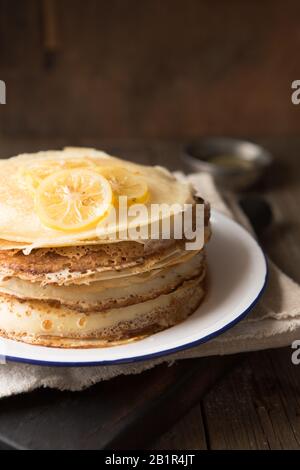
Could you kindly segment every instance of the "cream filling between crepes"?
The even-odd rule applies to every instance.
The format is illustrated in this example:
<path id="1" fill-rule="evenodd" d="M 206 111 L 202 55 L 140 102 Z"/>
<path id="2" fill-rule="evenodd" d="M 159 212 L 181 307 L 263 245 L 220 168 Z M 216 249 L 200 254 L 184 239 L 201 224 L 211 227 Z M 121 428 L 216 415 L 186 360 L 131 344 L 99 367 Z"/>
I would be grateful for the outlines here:
<path id="1" fill-rule="evenodd" d="M 71 338 L 90 337 L 94 337 L 104 329 L 117 327 L 118 324 L 138 320 L 139 316 L 143 320 L 157 310 L 161 311 L 168 310 L 174 303 L 179 302 L 185 296 L 188 289 L 201 288 L 199 284 L 201 277 L 194 280 L 187 281 L 180 287 L 171 293 L 166 295 L 162 295 L 152 300 L 129 306 L 109 310 L 99 313 L 80 314 L 66 308 L 49 306 L 45 302 L 35 301 L 28 301 L 22 302 L 15 298 L 4 295 L 0 296 L 0 330 L 2 330 L 7 334 L 22 336 L 22 335 L 39 336 L 51 336 Z M 163 315 L 161 321 L 163 324 Z M 205 273 L 201 275 L 204 277 Z"/>

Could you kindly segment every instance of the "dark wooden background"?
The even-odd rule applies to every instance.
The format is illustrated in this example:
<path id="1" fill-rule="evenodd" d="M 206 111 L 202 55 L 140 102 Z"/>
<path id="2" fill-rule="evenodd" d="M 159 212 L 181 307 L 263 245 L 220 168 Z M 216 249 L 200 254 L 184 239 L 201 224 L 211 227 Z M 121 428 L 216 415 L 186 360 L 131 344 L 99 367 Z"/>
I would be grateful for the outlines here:
<path id="1" fill-rule="evenodd" d="M 0 0 L 0 78 L 7 82 L 7 104 L 0 107 L 0 134 L 15 136 L 69 137 L 74 143 L 78 136 L 105 138 L 181 138 L 208 134 L 252 135 L 256 136 L 297 134 L 300 126 L 300 108 L 291 103 L 291 82 L 300 77 L 300 63 L 299 59 L 300 35 L 299 31 L 300 3 L 296 0 L 185 0 L 109 0 Z"/>

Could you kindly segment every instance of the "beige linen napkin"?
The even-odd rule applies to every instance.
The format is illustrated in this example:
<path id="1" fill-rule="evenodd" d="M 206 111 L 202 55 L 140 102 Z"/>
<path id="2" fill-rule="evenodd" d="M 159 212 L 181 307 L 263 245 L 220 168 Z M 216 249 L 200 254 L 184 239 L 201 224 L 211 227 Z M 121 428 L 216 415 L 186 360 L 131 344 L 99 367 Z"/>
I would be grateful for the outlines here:
<path id="1" fill-rule="evenodd" d="M 213 340 L 191 349 L 168 356 L 149 361 L 123 365 L 67 368 L 63 367 L 47 367 L 10 363 L 0 365 L 0 397 L 31 391 L 39 387 L 49 387 L 64 390 L 80 390 L 102 380 L 106 380 L 119 375 L 137 374 L 158 364 L 164 362 L 172 364 L 175 360 L 213 355 L 222 355 L 254 350 L 273 348 L 289 345 L 296 339 L 300 339 L 300 287 L 269 261 L 269 277 L 267 287 L 260 301 L 247 317 L 231 329 Z M 210 202 L 212 207 L 221 211 L 234 218 L 251 230 L 245 217 L 231 201 L 230 208 L 223 201 L 209 176 L 202 174 L 188 177 L 202 196 Z"/>

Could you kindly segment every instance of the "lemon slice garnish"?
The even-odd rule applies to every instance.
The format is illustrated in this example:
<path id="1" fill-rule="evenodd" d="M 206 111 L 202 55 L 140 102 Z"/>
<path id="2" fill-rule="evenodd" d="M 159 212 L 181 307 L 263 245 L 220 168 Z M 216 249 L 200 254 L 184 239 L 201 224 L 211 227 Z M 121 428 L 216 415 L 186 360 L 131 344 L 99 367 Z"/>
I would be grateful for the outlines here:
<path id="1" fill-rule="evenodd" d="M 44 160 L 34 161 L 27 164 L 23 171 L 23 175 L 31 188 L 36 189 L 43 180 L 55 172 L 60 171 L 65 169 L 84 168 L 93 168 L 97 165 L 90 159 L 76 158 L 70 158 L 65 160 Z"/>
<path id="2" fill-rule="evenodd" d="M 42 223 L 48 227 L 53 229 L 71 232 L 80 231 L 95 226 L 101 219 L 107 215 L 112 203 L 112 189 L 107 179 L 97 172 L 86 169 L 70 169 L 57 172 L 49 176 L 41 182 L 36 192 L 35 203 L 36 211 Z"/>
<path id="3" fill-rule="evenodd" d="M 136 203 L 144 203 L 148 200 L 149 196 L 149 192 L 147 183 L 142 179 L 138 172 L 131 172 L 125 168 L 114 166 L 109 167 L 98 167 L 98 172 L 108 180 L 112 188 L 113 193 L 114 197 L 114 203 L 118 205 L 118 200 L 120 196 L 127 196 L 127 201 L 129 205 Z"/>

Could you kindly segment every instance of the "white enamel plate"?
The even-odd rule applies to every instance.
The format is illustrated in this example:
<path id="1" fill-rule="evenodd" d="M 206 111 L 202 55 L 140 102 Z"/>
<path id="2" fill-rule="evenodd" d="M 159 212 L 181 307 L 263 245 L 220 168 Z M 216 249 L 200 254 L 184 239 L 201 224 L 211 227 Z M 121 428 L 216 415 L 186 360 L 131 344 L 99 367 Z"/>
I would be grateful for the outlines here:
<path id="1" fill-rule="evenodd" d="M 68 366 L 107 365 L 121 363 L 127 363 L 165 355 L 195 346 L 214 338 L 233 326 L 247 314 L 255 304 L 260 296 L 266 283 L 267 271 L 266 261 L 262 251 L 257 243 L 244 228 L 221 213 L 212 210 L 212 237 L 208 245 L 207 252 L 209 275 L 209 290 L 205 300 L 195 312 L 185 321 L 173 327 L 142 340 L 125 345 L 105 348 L 85 349 L 65 349 L 45 347 L 25 344 L 16 341 L 0 339 L 0 353 L 5 356 L 6 360 L 44 365 Z"/>

